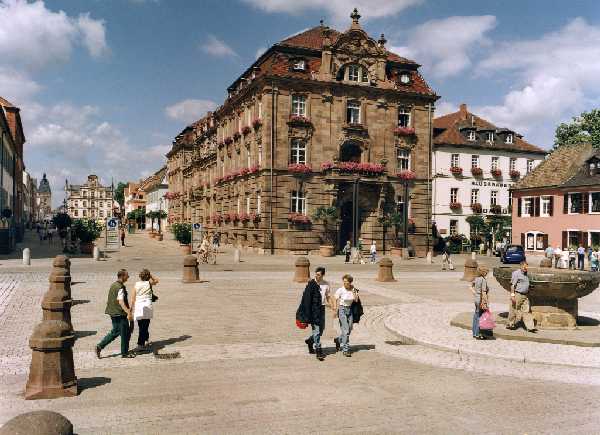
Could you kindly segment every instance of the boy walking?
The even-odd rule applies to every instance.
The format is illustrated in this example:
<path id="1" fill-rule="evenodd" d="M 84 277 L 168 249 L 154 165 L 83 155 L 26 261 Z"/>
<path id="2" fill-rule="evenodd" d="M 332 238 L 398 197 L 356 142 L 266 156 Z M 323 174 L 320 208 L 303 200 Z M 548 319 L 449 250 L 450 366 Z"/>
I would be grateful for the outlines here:
<path id="1" fill-rule="evenodd" d="M 129 353 L 129 342 L 131 334 L 130 322 L 129 321 L 133 319 L 127 296 L 127 291 L 124 284 L 129 278 L 128 272 L 124 269 L 120 269 L 117 275 L 117 280 L 111 286 L 108 293 L 107 303 L 105 313 L 111 317 L 112 327 L 111 331 L 107 334 L 95 348 L 96 356 L 100 359 L 101 350 L 118 337 L 120 336 L 121 342 L 121 358 L 132 358 L 136 355 Z"/>

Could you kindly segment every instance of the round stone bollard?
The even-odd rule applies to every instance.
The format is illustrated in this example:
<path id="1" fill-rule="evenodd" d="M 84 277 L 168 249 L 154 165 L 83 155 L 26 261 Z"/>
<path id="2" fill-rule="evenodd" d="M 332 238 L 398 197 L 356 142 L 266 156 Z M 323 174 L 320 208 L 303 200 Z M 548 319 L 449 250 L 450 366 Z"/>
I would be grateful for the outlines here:
<path id="1" fill-rule="evenodd" d="M 234 263 L 239 263 L 241 260 L 241 253 L 240 249 L 236 248 L 234 251 L 234 257 L 233 259 Z"/>
<path id="2" fill-rule="evenodd" d="M 310 261 L 305 257 L 299 257 L 295 263 L 295 272 L 293 280 L 295 282 L 301 283 L 305 283 L 309 281 L 310 277 Z"/>
<path id="3" fill-rule="evenodd" d="M 67 291 L 67 286 L 69 285 L 70 277 L 52 272 L 49 278 L 50 283 L 48 291 L 44 295 L 41 304 L 43 312 L 43 320 L 55 320 L 62 321 L 69 325 L 70 329 L 73 330 L 72 326 L 70 310 L 72 306 L 72 300 L 70 295 L 70 291 Z"/>
<path id="4" fill-rule="evenodd" d="M 472 260 L 476 260 L 476 253 L 477 252 L 473 251 L 471 253 L 471 258 Z"/>
<path id="5" fill-rule="evenodd" d="M 23 265 L 28 265 L 28 267 L 31 263 L 31 255 L 30 248 L 24 248 L 22 252 L 22 261 Z"/>
<path id="6" fill-rule="evenodd" d="M 100 259 L 100 251 L 98 247 L 96 246 L 94 246 L 93 251 L 93 258 L 95 261 L 99 261 Z"/>
<path id="7" fill-rule="evenodd" d="M 35 327 L 28 344 L 32 350 L 32 357 L 28 380 L 25 391 L 25 399 L 47 399 L 76 396 L 78 392 L 74 366 L 72 349 L 75 339 L 73 332 L 67 323 L 57 320 L 44 320 Z"/>
<path id="8" fill-rule="evenodd" d="M 0 430 L 0 435 L 23 435 L 27 434 L 46 435 L 73 435 L 73 425 L 67 418 L 60 414 L 55 412 L 44 410 L 38 411 L 28 412 L 17 416 L 5 423 Z"/>
<path id="9" fill-rule="evenodd" d="M 200 281 L 199 276 L 198 262 L 196 257 L 192 255 L 186 255 L 184 259 L 183 278 L 182 279 L 183 283 L 195 283 Z"/>
<path id="10" fill-rule="evenodd" d="M 552 268 L 552 259 L 548 258 L 543 258 L 540 262 L 539 267 L 542 268 Z"/>
<path id="11" fill-rule="evenodd" d="M 432 264 L 432 255 L 431 251 L 428 251 L 426 257 L 426 263 L 428 264 Z"/>
<path id="12" fill-rule="evenodd" d="M 471 259 L 467 259 L 465 262 L 464 267 L 464 274 L 461 280 L 471 282 L 477 277 L 477 271 L 478 265 L 477 261 Z"/>
<path id="13" fill-rule="evenodd" d="M 393 263 L 391 259 L 387 257 L 384 257 L 378 262 L 379 266 L 378 271 L 378 275 L 376 280 L 380 282 L 395 282 L 392 269 L 393 267 Z"/>

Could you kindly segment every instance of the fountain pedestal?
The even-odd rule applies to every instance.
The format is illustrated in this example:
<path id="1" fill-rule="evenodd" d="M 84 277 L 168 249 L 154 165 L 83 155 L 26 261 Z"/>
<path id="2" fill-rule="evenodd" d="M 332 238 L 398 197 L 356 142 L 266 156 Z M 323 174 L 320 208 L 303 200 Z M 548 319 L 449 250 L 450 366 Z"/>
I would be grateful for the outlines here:
<path id="1" fill-rule="evenodd" d="M 528 275 L 530 282 L 529 299 L 532 313 L 538 328 L 545 329 L 571 329 L 577 327 L 578 305 L 578 299 L 589 294 L 595 290 L 600 283 L 600 274 L 595 272 L 578 271 L 562 269 L 534 268 L 528 268 Z M 503 288 L 510 293 L 511 287 L 511 276 L 516 267 L 495 267 L 493 271 L 494 276 Z"/>

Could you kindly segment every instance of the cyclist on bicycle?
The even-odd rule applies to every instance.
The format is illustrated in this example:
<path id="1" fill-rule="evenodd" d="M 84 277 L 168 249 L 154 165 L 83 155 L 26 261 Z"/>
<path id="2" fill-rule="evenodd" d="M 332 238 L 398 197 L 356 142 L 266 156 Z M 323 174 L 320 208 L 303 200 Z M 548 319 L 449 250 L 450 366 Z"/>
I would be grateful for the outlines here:
<path id="1" fill-rule="evenodd" d="M 210 244 L 207 235 L 204 235 L 203 239 L 200 246 L 198 254 L 200 261 L 206 263 L 208 260 L 207 255 L 208 257 L 208 252 Z"/>

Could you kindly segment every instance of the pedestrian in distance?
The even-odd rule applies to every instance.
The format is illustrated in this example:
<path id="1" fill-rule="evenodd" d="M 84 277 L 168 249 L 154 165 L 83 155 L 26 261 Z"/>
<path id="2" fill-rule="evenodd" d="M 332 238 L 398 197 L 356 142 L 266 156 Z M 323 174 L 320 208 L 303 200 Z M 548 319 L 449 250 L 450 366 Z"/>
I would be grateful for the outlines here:
<path id="1" fill-rule="evenodd" d="M 377 263 L 376 262 L 376 258 L 377 250 L 375 240 L 373 240 L 371 245 L 370 246 L 370 258 L 371 264 Z"/>
<path id="2" fill-rule="evenodd" d="M 451 258 L 451 254 L 449 249 L 448 248 L 447 244 L 444 244 L 444 246 L 442 252 L 442 271 L 449 270 L 454 270 L 454 266 Z"/>
<path id="3" fill-rule="evenodd" d="M 319 361 L 324 361 L 324 355 L 322 351 L 321 338 L 324 332 L 326 320 L 325 309 L 327 305 L 332 306 L 329 284 L 324 279 L 325 271 L 325 267 L 317 267 L 315 271 L 315 278 L 310 280 L 307 284 L 303 293 L 301 301 L 296 313 L 296 320 L 302 323 L 311 324 L 312 334 L 305 340 L 310 354 L 314 354 Z"/>
<path id="4" fill-rule="evenodd" d="M 530 283 L 528 275 L 528 265 L 526 261 L 522 261 L 519 268 L 512 273 L 511 280 L 511 298 L 512 310 L 509 310 L 509 316 L 506 328 L 513 330 L 518 328 L 519 322 L 523 322 L 524 327 L 528 331 L 533 331 L 535 326 L 533 318 L 530 312 L 530 303 L 528 297 Z"/>
<path id="5" fill-rule="evenodd" d="M 549 245 L 545 250 L 545 257 L 551 260 L 553 259 L 554 255 L 554 249 Z"/>
<path id="6" fill-rule="evenodd" d="M 585 248 L 581 245 L 580 244 L 577 250 L 577 267 L 578 269 L 583 271 L 584 270 L 585 256 Z"/>
<path id="7" fill-rule="evenodd" d="M 212 242 L 214 251 L 217 253 L 220 245 L 220 235 L 219 233 L 215 231 L 213 235 Z"/>
<path id="8" fill-rule="evenodd" d="M 589 269 L 593 272 L 597 272 L 599 269 L 599 262 L 600 258 L 599 257 L 600 253 L 598 251 L 594 251 L 595 252 L 592 252 L 591 262 L 590 260 L 591 269 Z"/>
<path id="9" fill-rule="evenodd" d="M 101 351 L 110 343 L 118 337 L 121 339 L 121 358 L 134 358 L 135 354 L 129 352 L 129 344 L 131 333 L 131 329 L 129 321 L 133 319 L 131 310 L 128 301 L 128 296 L 125 284 L 129 277 L 128 272 L 124 269 L 120 269 L 117 274 L 117 280 L 109 288 L 105 313 L 110 316 L 112 324 L 112 329 L 96 346 L 95 351 L 97 358 L 101 358 Z"/>
<path id="10" fill-rule="evenodd" d="M 480 265 L 477 270 L 478 275 L 471 284 L 470 289 L 473 295 L 475 308 L 472 323 L 472 334 L 474 339 L 482 340 L 487 338 L 481 334 L 480 330 L 479 319 L 481 315 L 489 306 L 489 297 L 488 299 L 489 288 L 487 282 L 486 277 L 490 270 L 486 266 Z"/>
<path id="11" fill-rule="evenodd" d="M 354 258 L 354 263 L 359 264 L 365 264 L 365 263 L 362 252 L 363 248 L 362 238 L 359 238 L 357 244 L 357 254 L 355 260 Z"/>
<path id="12" fill-rule="evenodd" d="M 351 254 L 351 248 L 352 250 L 351 244 L 352 243 L 348 240 L 342 251 L 342 252 L 345 256 L 345 263 L 349 263 Z"/>
<path id="13" fill-rule="evenodd" d="M 134 320 L 138 323 L 138 331 L 137 350 L 146 350 L 150 349 L 149 330 L 150 321 L 153 317 L 153 304 L 158 298 L 154 293 L 153 286 L 158 285 L 159 279 L 152 275 L 148 269 L 143 269 L 139 275 L 140 281 L 136 282 L 132 295 L 131 306 Z"/>
<path id="14" fill-rule="evenodd" d="M 554 266 L 555 268 L 559 268 L 562 255 L 562 251 L 560 246 L 555 247 L 553 252 L 554 260 Z"/>
<path id="15" fill-rule="evenodd" d="M 573 246 L 569 248 L 569 269 L 571 269 L 575 270 L 576 268 L 576 262 L 577 254 L 577 250 Z"/>
<path id="16" fill-rule="evenodd" d="M 335 311 L 339 320 L 341 334 L 333 340 L 335 341 L 336 351 L 342 350 L 344 356 L 351 357 L 349 346 L 349 337 L 351 333 L 354 321 L 351 307 L 353 302 L 358 302 L 359 298 L 358 291 L 353 284 L 353 278 L 350 274 L 343 275 L 343 287 L 340 287 L 336 292 L 334 296 L 335 304 Z"/>
<path id="17" fill-rule="evenodd" d="M 123 226 L 121 227 L 120 236 L 121 246 L 125 247 L 125 242 L 126 234 L 125 227 Z"/>

